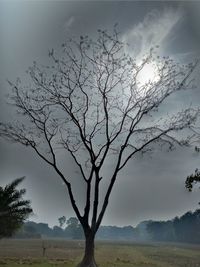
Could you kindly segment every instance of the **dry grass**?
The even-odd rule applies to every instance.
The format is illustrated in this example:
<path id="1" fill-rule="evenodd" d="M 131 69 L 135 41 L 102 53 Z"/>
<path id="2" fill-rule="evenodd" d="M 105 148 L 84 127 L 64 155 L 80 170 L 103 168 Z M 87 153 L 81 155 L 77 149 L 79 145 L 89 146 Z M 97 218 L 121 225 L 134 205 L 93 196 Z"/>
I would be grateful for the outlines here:
<path id="1" fill-rule="evenodd" d="M 170 244 L 142 244 L 97 242 L 96 249 L 96 259 L 100 267 L 200 267 L 200 246 Z M 83 251 L 84 245 L 82 241 L 47 240 L 5 240 L 0 240 L 0 266 L 11 267 L 19 267 L 20 265 L 24 267 L 74 267 L 80 261 Z M 43 252 L 43 243 L 46 248 L 46 253 L 45 257 L 42 256 Z"/>

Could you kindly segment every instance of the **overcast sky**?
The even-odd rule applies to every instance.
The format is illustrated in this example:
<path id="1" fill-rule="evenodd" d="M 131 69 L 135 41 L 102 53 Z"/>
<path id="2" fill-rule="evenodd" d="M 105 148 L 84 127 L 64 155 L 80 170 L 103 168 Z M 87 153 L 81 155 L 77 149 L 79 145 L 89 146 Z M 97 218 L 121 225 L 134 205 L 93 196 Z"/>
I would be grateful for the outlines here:
<path id="1" fill-rule="evenodd" d="M 1 49 L 0 84 L 0 119 L 4 121 L 14 117 L 6 103 L 6 94 L 9 89 L 6 83 L 6 79 L 15 80 L 16 76 L 24 77 L 26 68 L 35 60 L 45 64 L 47 59 L 48 49 L 59 46 L 66 37 L 83 34 L 94 35 L 99 27 L 109 29 L 117 22 L 124 38 L 130 44 L 129 49 L 139 55 L 147 51 L 151 46 L 160 45 L 160 53 L 168 55 L 183 62 L 187 62 L 199 56 L 200 38 L 199 26 L 200 22 L 200 2 L 150 1 L 54 1 L 4 1 L 0 0 L 0 45 Z M 188 193 L 184 187 L 185 177 L 196 169 L 200 163 L 200 155 L 196 154 L 193 148 L 177 148 L 174 152 L 159 151 L 132 160 L 120 176 L 114 188 L 103 223 L 105 225 L 135 225 L 141 221 L 147 219 L 162 220 L 178 216 L 189 210 L 198 209 L 199 192 L 196 188 L 193 193 Z M 67 217 L 74 216 L 67 195 L 66 189 L 55 173 L 30 150 L 17 144 L 10 144 L 0 139 L 0 185 L 4 185 L 16 177 L 27 176 L 23 186 L 27 188 L 27 198 L 31 199 L 35 215 L 31 219 L 37 221 L 47 222 L 51 225 L 57 224 L 57 218 L 63 215 Z M 172 105 L 184 106 L 189 103 L 199 105 L 200 93 L 200 87 L 181 95 L 179 99 L 171 99 L 168 103 L 169 110 Z M 72 175 L 74 170 L 72 161 L 69 157 L 66 164 L 66 171 Z M 80 203 L 83 198 L 80 191 L 76 194 Z"/>

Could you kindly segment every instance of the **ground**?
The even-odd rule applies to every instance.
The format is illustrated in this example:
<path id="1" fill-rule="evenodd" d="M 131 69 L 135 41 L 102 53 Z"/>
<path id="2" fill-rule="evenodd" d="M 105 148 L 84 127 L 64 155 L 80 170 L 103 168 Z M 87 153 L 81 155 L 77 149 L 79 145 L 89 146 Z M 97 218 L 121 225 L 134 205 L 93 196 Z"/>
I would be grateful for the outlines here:
<path id="1" fill-rule="evenodd" d="M 200 267 L 200 245 L 151 243 L 146 244 L 138 243 L 114 242 L 116 243 L 106 242 L 102 242 L 98 241 L 96 247 L 96 259 L 100 267 Z M 17 267 L 21 266 L 26 267 L 74 267 L 80 261 L 83 251 L 83 241 L 46 240 L 13 240 L 5 239 L 0 241 L 0 266 L 11 267 Z M 44 250 L 45 247 L 45 256 L 43 256 Z"/>

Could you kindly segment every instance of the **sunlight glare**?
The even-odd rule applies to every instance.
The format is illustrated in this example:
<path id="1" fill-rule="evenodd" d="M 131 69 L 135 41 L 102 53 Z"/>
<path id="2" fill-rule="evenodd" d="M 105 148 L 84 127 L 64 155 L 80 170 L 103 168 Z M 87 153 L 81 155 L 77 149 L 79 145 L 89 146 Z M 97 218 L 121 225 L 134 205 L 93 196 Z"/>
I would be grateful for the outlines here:
<path id="1" fill-rule="evenodd" d="M 159 80 L 159 76 L 157 67 L 155 63 L 149 63 L 145 65 L 140 72 L 137 77 L 137 85 L 140 87 L 147 86 L 151 83 L 157 82 Z"/>

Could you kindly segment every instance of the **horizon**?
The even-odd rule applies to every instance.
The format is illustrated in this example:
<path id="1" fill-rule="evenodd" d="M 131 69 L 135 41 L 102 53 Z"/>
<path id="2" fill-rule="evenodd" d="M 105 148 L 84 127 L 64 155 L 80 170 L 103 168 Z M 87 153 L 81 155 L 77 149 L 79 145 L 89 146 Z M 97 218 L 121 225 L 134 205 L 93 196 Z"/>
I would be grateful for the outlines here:
<path id="1" fill-rule="evenodd" d="M 188 210 L 188 211 L 178 216 L 177 216 L 170 218 L 161 220 L 157 219 L 156 220 L 152 218 L 141 221 L 135 225 L 130 224 L 126 225 L 116 225 L 118 224 L 107 225 L 101 224 L 100 228 L 101 227 L 111 227 L 115 226 L 120 228 L 127 227 L 131 226 L 131 227 L 135 228 L 141 223 L 150 221 L 157 222 L 163 222 L 172 221 L 177 217 L 179 218 L 186 214 L 188 212 L 192 212 L 192 213 L 198 210 L 200 210 L 200 207 L 196 207 L 198 208 L 192 210 Z M 46 224 L 51 228 L 55 227 L 53 226 L 58 226 L 61 228 L 64 229 L 64 228 L 59 226 L 58 224 L 59 224 L 59 222 L 56 224 L 52 224 L 47 222 L 41 221 L 39 221 L 31 220 L 31 215 L 30 217 L 25 223 L 27 222 L 42 223 Z M 70 217 L 66 217 L 66 219 L 72 218 Z M 67 223 L 63 224 L 66 225 L 66 224 Z"/>

